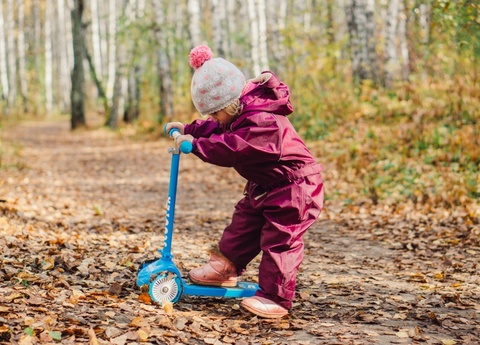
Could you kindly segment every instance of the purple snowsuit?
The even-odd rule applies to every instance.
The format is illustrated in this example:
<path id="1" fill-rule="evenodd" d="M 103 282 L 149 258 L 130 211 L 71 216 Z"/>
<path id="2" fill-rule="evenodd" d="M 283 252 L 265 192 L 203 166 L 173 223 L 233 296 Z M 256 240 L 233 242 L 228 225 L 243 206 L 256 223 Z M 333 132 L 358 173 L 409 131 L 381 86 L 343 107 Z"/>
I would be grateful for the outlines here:
<path id="1" fill-rule="evenodd" d="M 303 259 L 304 252 L 303 235 L 319 216 L 324 204 L 323 180 L 321 176 L 322 166 L 318 164 L 287 118 L 293 111 L 289 98 L 289 88 L 273 75 L 265 84 L 247 83 L 240 99 L 243 106 L 242 113 L 228 126 L 223 126 L 210 119 L 196 120 L 190 124 L 185 125 L 185 134 L 193 135 L 193 153 L 205 162 L 224 167 L 232 167 L 248 181 L 245 188 L 244 197 L 237 204 L 230 223 L 225 229 L 219 243 L 219 250 L 236 265 L 239 275 L 245 270 L 247 265 L 262 251 L 262 256 L 259 268 L 259 284 L 261 289 L 256 294 L 274 301 L 287 309 L 291 309 L 295 291 L 297 271 Z"/>

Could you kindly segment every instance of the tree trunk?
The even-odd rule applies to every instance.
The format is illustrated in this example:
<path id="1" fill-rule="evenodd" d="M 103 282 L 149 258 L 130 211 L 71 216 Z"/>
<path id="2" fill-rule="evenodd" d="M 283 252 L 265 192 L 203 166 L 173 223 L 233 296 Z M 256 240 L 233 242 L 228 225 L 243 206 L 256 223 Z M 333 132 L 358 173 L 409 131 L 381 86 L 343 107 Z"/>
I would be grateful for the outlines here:
<path id="1" fill-rule="evenodd" d="M 258 21 L 259 33 L 259 51 L 260 67 L 261 71 L 260 72 L 265 70 L 269 70 L 268 50 L 267 35 L 267 28 L 266 9 L 265 0 L 256 0 L 257 4 Z"/>
<path id="2" fill-rule="evenodd" d="M 16 27 L 14 17 L 14 11 L 13 0 L 7 0 L 6 14 L 7 18 L 6 24 L 7 32 L 11 34 L 7 34 L 7 55 L 8 63 L 9 85 L 8 104 L 13 107 L 16 99 L 17 93 L 17 74 L 16 61 L 17 57 L 15 45 L 15 35 Z"/>
<path id="3" fill-rule="evenodd" d="M 200 10 L 200 5 L 199 0 L 188 0 L 188 4 L 189 24 L 189 29 L 191 44 L 192 48 L 201 43 L 201 33 Z M 156 1 L 154 6 L 157 6 Z"/>
<path id="4" fill-rule="evenodd" d="M 401 71 L 402 81 L 408 81 L 410 77 L 410 57 L 408 44 L 407 31 L 408 12 L 406 6 L 406 0 L 400 0 L 400 5 L 399 12 L 400 10 L 399 23 L 398 33 L 400 44 L 399 42 L 400 47 L 401 65 L 402 66 Z"/>
<path id="5" fill-rule="evenodd" d="M 155 15 L 158 29 L 156 32 L 156 36 L 158 47 L 157 56 L 158 74 L 160 86 L 160 111 L 159 122 L 163 122 L 165 118 L 169 120 L 173 118 L 174 114 L 173 107 L 173 97 L 171 73 L 171 67 L 168 51 L 167 24 L 165 14 L 165 1 L 155 1 Z"/>
<path id="6" fill-rule="evenodd" d="M 71 12 L 72 22 L 72 37 L 74 57 L 74 65 L 72 73 L 71 104 L 71 129 L 73 130 L 86 125 L 85 117 L 84 94 L 84 85 L 85 81 L 84 74 L 84 47 L 82 27 L 83 5 L 83 0 L 74 0 L 74 7 Z"/>
<path id="7" fill-rule="evenodd" d="M 28 106 L 27 102 L 28 96 L 28 86 L 27 82 L 26 61 L 25 31 L 24 11 L 25 9 L 24 4 L 24 0 L 18 0 L 18 28 L 19 26 L 18 35 L 18 55 L 19 75 L 20 87 L 22 102 L 23 110 L 26 114 L 28 111 Z"/>
<path id="8" fill-rule="evenodd" d="M 361 82 L 365 80 L 371 80 L 375 83 L 378 83 L 377 70 L 377 59 L 375 49 L 375 20 L 374 15 L 373 0 L 349 0 L 346 6 L 346 13 L 350 42 L 350 50 L 352 65 L 353 76 L 355 82 Z"/>
<path id="9" fill-rule="evenodd" d="M 109 0 L 109 14 L 108 21 L 109 25 L 108 30 L 108 80 L 107 82 L 106 93 L 109 104 L 109 107 L 112 107 L 114 90 L 115 85 L 116 69 L 116 21 L 117 23 L 116 8 L 117 8 L 115 0 Z"/>
<path id="10" fill-rule="evenodd" d="M 386 18 L 386 33 L 385 42 L 386 46 L 385 49 L 386 54 L 385 71 L 385 85 L 388 87 L 392 87 L 393 81 L 397 78 L 399 71 L 399 62 L 396 43 L 397 39 L 397 34 L 399 10 L 399 0 L 390 0 L 389 3 Z"/>
<path id="11" fill-rule="evenodd" d="M 92 36 L 93 58 L 93 65 L 95 66 L 96 76 L 101 83 L 103 79 L 102 52 L 101 45 L 100 26 L 99 21 L 98 0 L 91 0 L 91 6 L 92 28 Z"/>
<path id="12" fill-rule="evenodd" d="M 0 72 L 2 91 L 2 99 L 6 101 L 8 97 L 9 91 L 8 71 L 7 62 L 7 51 L 5 41 L 6 43 L 5 27 L 5 23 L 3 9 L 3 0 L 0 7 Z M 4 111 L 7 112 L 8 108 L 8 104 Z"/>
<path id="13" fill-rule="evenodd" d="M 45 109 L 48 117 L 51 114 L 53 107 L 53 64 L 52 41 L 52 26 L 54 18 L 53 12 L 54 14 L 53 0 L 45 0 L 45 25 L 44 29 L 45 54 Z"/>
<path id="14" fill-rule="evenodd" d="M 257 15 L 255 0 L 248 0 L 247 2 L 250 27 L 251 51 L 252 67 L 253 75 L 255 76 L 259 75 L 261 71 L 260 62 L 260 48 L 258 19 Z"/>
<path id="15" fill-rule="evenodd" d="M 131 123 L 137 119 L 139 115 L 140 92 L 141 66 L 137 61 L 136 57 L 138 49 L 138 40 L 134 40 L 130 42 L 127 42 L 128 48 L 128 57 L 129 61 L 134 61 L 135 65 L 127 72 L 127 77 L 125 80 L 125 92 L 126 96 L 123 115 L 123 119 L 125 123 Z M 136 0 L 129 0 L 129 6 L 126 10 L 127 20 L 127 25 L 140 24 L 139 20 L 143 17 L 143 12 L 142 5 Z"/>
<path id="16" fill-rule="evenodd" d="M 285 36 L 284 31 L 286 27 L 287 11 L 287 0 L 267 0 L 267 8 L 273 8 L 277 9 L 267 16 L 267 35 L 269 38 L 269 54 L 272 58 L 273 69 L 276 71 L 285 61 L 286 54 L 285 43 L 284 45 Z"/>
<path id="17" fill-rule="evenodd" d="M 65 0 L 57 0 L 57 7 L 59 31 L 57 36 L 58 40 L 58 45 L 57 49 L 59 54 L 58 53 L 59 65 L 59 75 L 58 79 L 60 88 L 61 100 L 61 105 L 60 109 L 62 113 L 68 110 L 71 85 L 69 79 L 70 70 L 68 60 L 68 54 L 67 39 L 66 35 L 67 31 L 67 22 L 65 14 Z"/>

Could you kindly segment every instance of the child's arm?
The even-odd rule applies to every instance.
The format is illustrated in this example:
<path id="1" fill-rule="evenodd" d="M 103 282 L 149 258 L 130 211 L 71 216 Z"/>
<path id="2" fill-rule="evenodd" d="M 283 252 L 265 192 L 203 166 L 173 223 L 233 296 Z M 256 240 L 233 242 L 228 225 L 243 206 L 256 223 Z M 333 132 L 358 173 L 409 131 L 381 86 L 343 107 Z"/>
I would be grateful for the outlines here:
<path id="1" fill-rule="evenodd" d="M 198 119 L 189 124 L 184 125 L 184 134 L 189 134 L 196 138 L 209 137 L 213 134 L 221 134 L 222 130 L 218 123 L 209 118 L 205 120 Z"/>

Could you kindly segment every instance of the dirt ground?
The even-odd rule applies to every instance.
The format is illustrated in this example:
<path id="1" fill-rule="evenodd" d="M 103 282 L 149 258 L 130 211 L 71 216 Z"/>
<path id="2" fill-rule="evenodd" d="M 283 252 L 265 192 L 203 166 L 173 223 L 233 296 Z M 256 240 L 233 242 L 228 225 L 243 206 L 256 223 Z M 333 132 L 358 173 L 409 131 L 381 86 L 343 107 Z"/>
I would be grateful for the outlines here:
<path id="1" fill-rule="evenodd" d="M 42 123 L 30 122 L 3 129 L 0 180 L 0 344 L 62 343 L 67 344 L 317 344 L 480 344 L 480 306 L 479 245 L 467 245 L 436 235 L 448 232 L 453 224 L 437 224 L 431 227 L 428 238 L 419 236 L 415 229 L 429 221 L 414 221 L 381 215 L 359 212 L 354 216 L 334 201 L 327 202 L 325 212 L 304 238 L 306 255 L 298 277 L 297 295 L 292 312 L 281 320 L 266 320 L 255 317 L 240 308 L 238 300 L 184 296 L 170 310 L 151 303 L 135 285 L 136 271 L 143 261 L 157 257 L 162 246 L 170 163 L 168 148 L 171 143 L 166 137 L 155 140 L 134 139 L 101 129 L 71 133 L 66 121 Z M 207 165 L 192 155 L 181 155 L 173 250 L 175 262 L 184 273 L 203 264 L 207 258 L 207 250 L 219 237 L 241 195 L 244 182 L 234 171 Z M 258 261 L 254 261 L 244 278 L 255 280 Z M 365 231 L 361 224 L 375 224 L 373 232 Z"/>

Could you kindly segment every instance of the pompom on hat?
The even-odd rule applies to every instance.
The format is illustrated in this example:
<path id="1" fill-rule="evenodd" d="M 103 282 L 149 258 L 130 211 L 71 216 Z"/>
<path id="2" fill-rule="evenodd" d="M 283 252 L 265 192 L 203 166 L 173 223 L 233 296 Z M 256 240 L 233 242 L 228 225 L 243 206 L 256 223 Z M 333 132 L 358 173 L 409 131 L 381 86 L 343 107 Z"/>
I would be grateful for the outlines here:
<path id="1" fill-rule="evenodd" d="M 234 64 L 222 58 L 213 58 L 213 54 L 210 48 L 204 45 L 200 45 L 191 50 L 189 57 L 190 66 L 195 69 L 191 84 L 191 94 L 194 105 L 201 115 L 209 115 L 227 107 L 239 98 L 245 85 L 245 76 Z"/>

